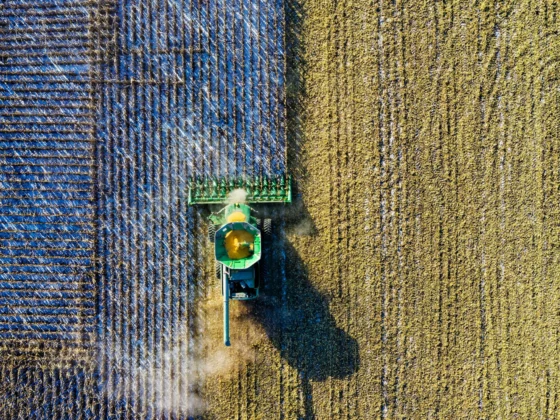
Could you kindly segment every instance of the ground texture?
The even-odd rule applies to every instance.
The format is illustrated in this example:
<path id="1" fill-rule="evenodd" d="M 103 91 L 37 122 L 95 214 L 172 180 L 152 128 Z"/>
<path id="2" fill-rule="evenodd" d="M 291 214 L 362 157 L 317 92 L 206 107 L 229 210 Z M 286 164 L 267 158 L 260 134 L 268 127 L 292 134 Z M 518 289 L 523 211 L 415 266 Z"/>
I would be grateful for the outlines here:
<path id="1" fill-rule="evenodd" d="M 238 38 L 216 43 L 200 22 L 236 22 L 238 15 L 220 10 L 220 2 L 159 2 L 171 19 L 162 19 L 155 2 L 92 2 L 83 18 L 91 24 L 86 61 L 92 68 L 73 71 L 90 93 L 84 100 L 73 83 L 59 88 L 70 92 L 58 118 L 77 117 L 71 109 L 89 107 L 80 120 L 85 128 L 95 118 L 96 132 L 76 126 L 70 130 L 68 160 L 75 152 L 83 162 L 63 161 L 83 183 L 94 182 L 100 189 L 84 188 L 85 199 L 94 200 L 96 213 L 65 208 L 81 225 L 96 220 L 96 231 L 61 232 L 86 242 L 81 254 L 60 254 L 84 262 L 71 270 L 94 274 L 75 283 L 62 268 L 67 287 L 53 281 L 54 297 L 69 299 L 64 293 L 78 294 L 80 304 L 58 314 L 62 321 L 36 317 L 37 325 L 50 325 L 71 355 L 56 362 L 39 341 L 53 341 L 11 309 L 26 311 L 25 297 L 7 289 L 46 280 L 33 270 L 29 278 L 14 277 L 13 266 L 63 264 L 58 261 L 8 260 L 17 244 L 2 242 L 2 301 L 7 314 L 0 332 L 19 346 L 2 348 L 1 418 L 175 418 L 193 416 L 212 419 L 377 418 L 556 418 L 560 409 L 560 140 L 560 54 L 558 6 L 552 2 L 401 2 L 287 0 L 282 13 L 278 2 L 256 1 L 269 16 L 237 29 Z M 281 93 L 264 99 L 258 88 L 280 89 L 284 82 L 287 99 L 287 161 L 297 194 L 292 208 L 276 210 L 275 245 L 264 252 L 265 288 L 259 302 L 232 305 L 232 349 L 222 348 L 220 295 L 206 235 L 205 210 L 186 208 L 183 192 L 188 174 L 237 173 L 249 162 L 248 172 L 281 173 L 284 165 L 281 121 L 262 120 L 252 103 L 263 103 L 282 114 Z M 232 89 L 238 77 L 253 90 L 236 92 L 222 123 L 218 116 L 207 128 L 203 123 L 220 105 L 209 92 L 228 92 L 228 85 L 204 76 L 210 65 L 227 70 L 228 60 L 219 45 L 228 45 L 245 59 L 282 45 L 273 29 L 264 45 L 246 53 L 236 39 L 252 39 L 253 27 L 274 27 L 286 14 L 286 82 L 239 65 L 230 75 Z M 2 19 L 2 105 L 1 147 L 14 149 L 12 129 L 21 131 L 7 97 L 14 94 L 9 67 L 28 57 L 6 62 L 11 17 L 20 6 L 0 10 Z M 189 27 L 199 48 L 187 52 L 175 36 Z M 262 144 L 242 121 L 261 128 L 275 125 Z M 44 84 L 40 83 L 22 94 L 37 106 Z M 241 154 L 229 150 L 243 135 L 251 138 Z M 8 218 L 5 235 L 27 231 Z M 31 334 L 41 352 L 27 346 L 17 334 Z M 4 176 L 20 175 L 3 156 Z M 186 87 L 176 69 L 193 69 Z M 248 3 L 237 1 L 239 7 L 255 18 Z M 95 150 L 79 144 L 83 140 L 95 141 Z M 119 21 L 133 37 L 120 36 Z M 35 247 L 32 234 L 21 247 Z M 100 263 L 89 261 L 93 248 Z M 159 30 L 173 35 L 156 37 Z"/>

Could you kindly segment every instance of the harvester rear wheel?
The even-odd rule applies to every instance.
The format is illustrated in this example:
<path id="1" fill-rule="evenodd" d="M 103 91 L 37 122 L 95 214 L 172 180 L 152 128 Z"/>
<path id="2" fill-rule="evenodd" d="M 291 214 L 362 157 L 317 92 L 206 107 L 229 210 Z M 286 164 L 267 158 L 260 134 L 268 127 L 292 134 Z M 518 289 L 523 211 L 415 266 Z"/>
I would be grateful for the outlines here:
<path id="1" fill-rule="evenodd" d="M 214 243 L 215 241 L 216 226 L 212 223 L 208 226 L 208 238 L 210 243 Z"/>

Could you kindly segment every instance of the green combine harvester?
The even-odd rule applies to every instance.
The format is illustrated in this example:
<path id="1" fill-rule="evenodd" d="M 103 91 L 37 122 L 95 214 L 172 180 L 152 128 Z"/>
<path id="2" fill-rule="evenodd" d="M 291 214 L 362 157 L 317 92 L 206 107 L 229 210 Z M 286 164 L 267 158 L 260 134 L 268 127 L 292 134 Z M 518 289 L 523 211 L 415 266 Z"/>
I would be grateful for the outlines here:
<path id="1" fill-rule="evenodd" d="M 209 218 L 209 241 L 214 244 L 214 253 L 216 265 L 216 275 L 221 282 L 224 307 L 223 315 L 224 333 L 224 344 L 230 347 L 229 330 L 229 300 L 250 300 L 258 297 L 261 284 L 261 273 L 260 268 L 262 247 L 271 237 L 272 220 L 256 218 L 256 211 L 248 204 L 291 203 L 292 197 L 290 177 L 261 177 L 250 180 L 228 179 L 191 179 L 187 204 L 228 204 L 216 212 L 212 212 Z"/>

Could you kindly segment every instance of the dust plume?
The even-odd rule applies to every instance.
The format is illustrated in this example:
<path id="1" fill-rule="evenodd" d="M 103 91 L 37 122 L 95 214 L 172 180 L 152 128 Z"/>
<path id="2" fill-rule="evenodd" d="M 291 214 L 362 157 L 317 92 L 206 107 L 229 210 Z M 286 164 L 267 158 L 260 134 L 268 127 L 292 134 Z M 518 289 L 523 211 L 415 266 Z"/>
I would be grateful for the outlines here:
<path id="1" fill-rule="evenodd" d="M 314 234 L 316 230 L 312 220 L 309 218 L 303 218 L 288 228 L 286 233 L 289 235 L 304 236 L 310 236 Z"/>
<path id="2" fill-rule="evenodd" d="M 248 308 L 240 302 L 230 302 L 230 318 L 232 333 L 232 347 L 225 347 L 222 338 L 222 302 L 219 287 L 212 290 L 208 299 L 200 303 L 196 317 L 205 321 L 196 327 L 196 331 L 190 331 L 185 328 L 174 338 L 172 347 L 158 356 L 150 355 L 142 360 L 140 366 L 130 366 L 128 361 L 121 356 L 126 353 L 118 346 L 114 347 L 110 357 L 112 365 L 121 369 L 123 380 L 116 383 L 109 382 L 105 390 L 107 396 L 117 404 L 124 400 L 134 405 L 134 401 L 142 401 L 144 405 L 152 405 L 157 411 L 167 416 L 185 417 L 195 417 L 203 415 L 207 411 L 209 402 L 205 395 L 208 385 L 232 380 L 256 358 L 255 344 L 265 337 L 265 332 L 251 320 Z M 126 383 L 134 385 L 130 388 Z"/>
<path id="3" fill-rule="evenodd" d="M 240 203 L 244 203 L 246 202 L 247 192 L 243 189 L 239 188 L 241 189 L 235 189 L 231 191 L 228 195 L 227 202 L 229 204 Z"/>
<path id="4" fill-rule="evenodd" d="M 255 357 L 255 344 L 264 336 L 258 325 L 254 324 L 250 316 L 249 309 L 242 302 L 230 301 L 230 319 L 231 347 L 225 347 L 223 343 L 223 318 L 222 297 L 216 287 L 216 291 L 204 305 L 207 315 L 203 341 L 206 355 L 203 362 L 198 364 L 201 373 L 204 378 L 213 377 L 228 378 L 235 374 Z M 243 334 L 237 334 L 242 330 Z"/>

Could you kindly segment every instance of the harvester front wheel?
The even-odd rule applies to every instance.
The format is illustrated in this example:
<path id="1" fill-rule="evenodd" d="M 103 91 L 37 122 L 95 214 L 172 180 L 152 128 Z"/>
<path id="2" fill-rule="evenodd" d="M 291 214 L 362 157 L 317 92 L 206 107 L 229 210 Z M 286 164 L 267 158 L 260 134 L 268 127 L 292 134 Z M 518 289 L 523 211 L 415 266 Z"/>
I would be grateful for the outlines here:
<path id="1" fill-rule="evenodd" d="M 215 270 L 216 278 L 221 280 L 222 270 L 221 263 L 220 263 L 217 261 L 215 261 Z"/>
<path id="2" fill-rule="evenodd" d="M 268 219 L 264 219 L 263 224 L 263 231 L 264 237 L 268 240 L 271 238 L 272 234 L 272 220 L 267 218 Z"/>
<path id="3" fill-rule="evenodd" d="M 215 241 L 216 226 L 212 223 L 208 226 L 208 238 L 210 243 L 214 243 Z"/>

